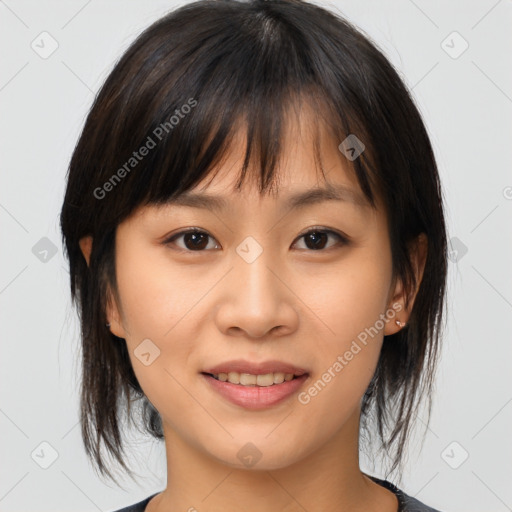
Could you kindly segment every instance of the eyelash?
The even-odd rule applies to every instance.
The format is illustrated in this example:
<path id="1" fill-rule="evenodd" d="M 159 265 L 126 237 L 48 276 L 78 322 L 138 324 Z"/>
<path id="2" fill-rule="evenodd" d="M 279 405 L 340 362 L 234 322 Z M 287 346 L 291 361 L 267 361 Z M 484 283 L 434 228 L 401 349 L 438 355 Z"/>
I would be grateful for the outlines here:
<path id="1" fill-rule="evenodd" d="M 314 227 L 307 229 L 309 230 L 298 236 L 294 244 L 299 240 L 312 233 L 324 233 L 330 235 L 334 235 L 340 241 L 342 246 L 350 245 L 350 240 L 345 236 L 333 230 L 321 227 Z M 213 239 L 215 239 L 208 233 L 201 229 L 193 227 L 182 231 L 173 235 L 169 238 L 163 241 L 163 245 L 171 245 L 177 239 L 189 233 L 203 234 Z M 184 248 L 178 248 L 177 250 L 181 252 L 198 253 L 208 251 L 205 249 L 195 251 Z M 300 249 L 310 252 L 326 252 L 336 246 L 332 246 L 325 249 L 311 250 L 313 249 Z"/>

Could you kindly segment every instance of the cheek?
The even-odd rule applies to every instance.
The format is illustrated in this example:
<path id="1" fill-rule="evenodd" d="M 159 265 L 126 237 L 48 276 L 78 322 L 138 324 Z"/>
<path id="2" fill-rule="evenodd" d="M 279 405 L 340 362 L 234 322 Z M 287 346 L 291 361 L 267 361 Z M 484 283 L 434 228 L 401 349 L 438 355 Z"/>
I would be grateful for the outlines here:
<path id="1" fill-rule="evenodd" d="M 314 321 L 319 326 L 323 332 L 315 337 L 321 339 L 327 350 L 342 349 L 360 334 L 369 329 L 381 331 L 383 327 L 379 321 L 381 314 L 385 312 L 391 277 L 391 266 L 389 262 L 376 256 L 358 253 L 351 257 L 345 259 L 333 268 L 330 268 L 327 276 L 315 275 L 306 280 L 302 276 L 303 286 L 302 295 L 308 298 L 307 305 L 320 321 Z"/>
<path id="2" fill-rule="evenodd" d="M 335 265 L 325 265 L 326 271 L 301 271 L 296 275 L 294 291 L 304 303 L 301 307 L 304 317 L 300 324 L 302 345 L 305 354 L 310 354 L 315 363 L 316 371 L 306 389 L 308 404 L 297 405 L 304 421 L 322 432 L 332 432 L 342 425 L 359 402 L 376 368 L 382 342 L 382 333 L 373 333 L 380 314 L 384 312 L 391 274 L 390 257 L 375 243 L 375 250 L 355 251 Z M 184 410 L 204 421 L 204 414 L 184 391 L 180 383 L 187 384 L 186 369 L 191 367 L 194 355 L 202 349 L 194 340 L 201 340 L 200 327 L 204 303 L 198 303 L 222 274 L 219 268 L 219 277 L 206 272 L 204 278 L 195 272 L 192 281 L 189 276 L 193 269 L 170 264 L 158 251 L 146 251 L 133 245 L 128 250 L 118 250 L 120 258 L 117 262 L 118 280 L 127 332 L 126 339 L 134 371 L 145 394 L 169 424 L 177 427 L 172 411 Z M 161 352 L 150 365 L 146 365 L 134 354 L 143 339 L 151 339 Z M 215 293 L 207 299 L 215 302 Z"/>
<path id="3" fill-rule="evenodd" d="M 161 251 L 147 250 L 140 248 L 135 243 L 130 246 L 130 251 L 119 251 L 120 256 L 117 263 L 118 281 L 121 296 L 123 300 L 124 325 L 128 331 L 127 336 L 132 338 L 131 342 L 136 342 L 140 338 L 153 338 L 161 340 L 172 337 L 173 332 L 177 326 L 182 327 L 180 323 L 200 297 L 201 290 L 191 284 L 186 272 L 179 266 L 170 264 Z"/>
<path id="4" fill-rule="evenodd" d="M 181 388 L 178 383 L 183 381 L 183 373 L 190 365 L 190 358 L 198 349 L 194 332 L 196 324 L 189 321 L 191 310 L 205 292 L 190 285 L 185 273 L 176 267 L 165 263 L 165 258 L 152 258 L 138 250 L 135 244 L 130 247 L 130 252 L 118 252 L 120 257 L 117 266 L 117 277 L 120 294 L 122 298 L 123 326 L 130 359 L 136 376 L 144 392 L 158 410 L 165 410 L 169 402 L 179 403 Z"/>
<path id="5" fill-rule="evenodd" d="M 319 365 L 310 385 L 302 402 L 316 402 L 316 406 L 327 411 L 334 406 L 337 412 L 329 413 L 333 419 L 339 415 L 356 406 L 363 395 L 376 369 L 381 349 L 386 318 L 386 303 L 391 277 L 391 267 L 390 258 L 386 259 L 383 253 L 380 257 L 377 251 L 345 259 L 336 271 L 331 271 L 329 280 L 318 280 L 324 284 L 320 287 L 308 286 L 308 304 L 320 320 L 312 323 L 320 330 L 308 334 L 315 340 L 315 358 Z M 344 404 L 338 408 L 336 404 Z"/>

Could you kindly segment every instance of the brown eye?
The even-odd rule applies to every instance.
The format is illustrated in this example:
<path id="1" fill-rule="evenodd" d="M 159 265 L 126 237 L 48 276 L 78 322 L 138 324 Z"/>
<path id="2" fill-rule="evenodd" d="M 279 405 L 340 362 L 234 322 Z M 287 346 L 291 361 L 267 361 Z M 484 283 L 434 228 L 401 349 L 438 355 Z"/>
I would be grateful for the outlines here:
<path id="1" fill-rule="evenodd" d="M 206 249 L 211 249 L 217 247 L 218 245 L 214 243 L 214 247 L 208 247 L 210 239 L 215 240 L 207 233 L 194 228 L 190 230 L 184 231 L 174 235 L 169 239 L 164 242 L 165 245 L 170 244 L 176 244 L 181 250 L 200 252 Z M 183 240 L 182 245 L 176 243 L 175 241 L 182 238 Z"/>
<path id="2" fill-rule="evenodd" d="M 219 245 L 214 238 L 206 232 L 192 227 L 191 229 L 180 232 L 176 234 L 164 241 L 164 245 L 174 245 L 180 250 L 187 252 L 199 252 L 219 248 Z M 334 242 L 329 245 L 329 239 L 336 239 L 342 245 L 349 245 L 349 239 L 331 230 L 314 228 L 310 230 L 299 237 L 297 240 L 304 239 L 305 249 L 312 251 L 320 251 L 329 249 L 337 244 Z M 179 244 L 176 240 L 182 240 Z"/>
<path id="3" fill-rule="evenodd" d="M 298 240 L 303 239 L 307 249 L 317 251 L 331 248 L 333 244 L 327 247 L 326 246 L 330 237 L 334 237 L 341 241 L 342 245 L 348 244 L 348 240 L 341 235 L 331 230 L 319 229 L 312 229 L 298 238 Z"/>

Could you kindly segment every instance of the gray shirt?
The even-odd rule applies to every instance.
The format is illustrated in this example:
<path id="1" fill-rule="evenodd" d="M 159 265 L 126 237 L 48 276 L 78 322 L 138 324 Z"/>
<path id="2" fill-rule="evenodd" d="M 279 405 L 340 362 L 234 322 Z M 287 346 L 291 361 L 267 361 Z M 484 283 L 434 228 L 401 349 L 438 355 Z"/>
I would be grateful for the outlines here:
<path id="1" fill-rule="evenodd" d="M 441 512 L 438 510 L 430 507 L 419 501 L 413 497 L 409 496 L 399 489 L 393 484 L 386 480 L 382 480 L 378 478 L 368 475 L 372 480 L 393 492 L 397 497 L 399 505 L 397 512 Z M 113 512 L 144 512 L 146 507 L 149 502 L 157 493 L 152 495 L 137 503 Z"/>

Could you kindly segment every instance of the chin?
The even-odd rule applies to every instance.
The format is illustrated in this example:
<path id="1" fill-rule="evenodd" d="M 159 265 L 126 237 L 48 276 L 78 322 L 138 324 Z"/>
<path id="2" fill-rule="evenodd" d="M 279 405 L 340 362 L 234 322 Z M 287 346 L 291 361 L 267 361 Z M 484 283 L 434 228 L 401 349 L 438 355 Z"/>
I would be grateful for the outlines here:
<path id="1" fill-rule="evenodd" d="M 215 450 L 212 450 L 212 446 L 204 446 L 204 448 L 209 454 L 213 458 L 220 463 L 234 469 L 245 469 L 255 471 L 263 471 L 283 469 L 294 464 L 306 456 L 304 439 L 303 437 L 295 443 L 288 438 L 289 443 L 283 444 L 284 437 L 276 435 L 274 439 L 270 440 L 267 431 L 258 437 L 245 435 L 241 438 L 235 439 L 227 443 L 217 444 Z"/>

